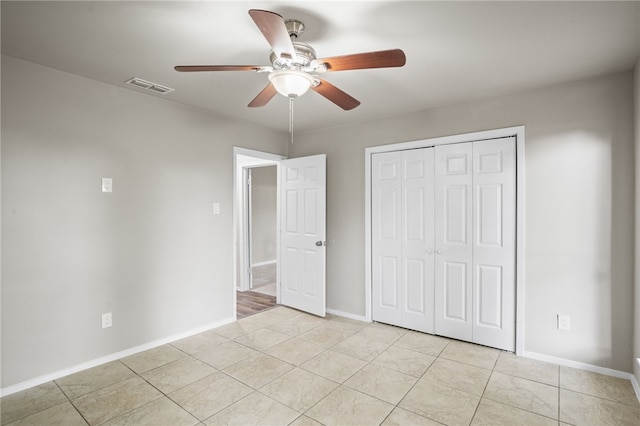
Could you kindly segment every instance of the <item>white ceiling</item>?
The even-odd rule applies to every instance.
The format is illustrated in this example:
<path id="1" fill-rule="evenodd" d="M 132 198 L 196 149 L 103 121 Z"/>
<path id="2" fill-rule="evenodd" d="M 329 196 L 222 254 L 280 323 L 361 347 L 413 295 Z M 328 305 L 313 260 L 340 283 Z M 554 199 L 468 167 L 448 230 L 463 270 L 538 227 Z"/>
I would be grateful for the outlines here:
<path id="1" fill-rule="evenodd" d="M 295 101 L 295 131 L 308 131 L 412 112 L 432 107 L 632 69 L 640 55 L 640 1 L 615 2 L 461 2 L 377 1 L 339 2 L 305 1 L 233 1 L 45 2 L 1 2 L 2 53 L 67 72 L 137 91 L 123 83 L 134 76 L 176 89 L 161 97 L 285 132 L 288 131 L 288 99 L 278 95 L 264 108 L 250 108 L 246 106 L 267 83 L 267 75 L 251 72 L 177 73 L 172 66 L 202 64 L 269 65 L 269 46 L 247 12 L 251 8 L 270 10 L 305 22 L 306 30 L 299 40 L 313 45 L 319 58 L 401 47 L 408 58 L 404 68 L 348 71 L 323 74 L 324 78 L 362 102 L 353 111 L 344 111 L 312 91 Z"/>

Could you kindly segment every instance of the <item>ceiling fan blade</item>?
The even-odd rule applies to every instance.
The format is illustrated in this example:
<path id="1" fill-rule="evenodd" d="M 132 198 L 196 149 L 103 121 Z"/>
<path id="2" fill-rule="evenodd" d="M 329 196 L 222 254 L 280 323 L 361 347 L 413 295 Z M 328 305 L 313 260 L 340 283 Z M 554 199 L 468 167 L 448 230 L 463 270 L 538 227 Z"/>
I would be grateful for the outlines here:
<path id="1" fill-rule="evenodd" d="M 292 59 L 296 56 L 293 44 L 290 37 L 282 16 L 276 13 L 264 10 L 252 9 L 248 11 L 251 17 L 271 46 L 274 52 L 278 57 L 282 57 Z"/>
<path id="2" fill-rule="evenodd" d="M 311 88 L 318 93 L 345 110 L 351 110 L 360 105 L 360 102 L 343 91 L 325 80 L 320 79 L 320 83 L 316 86 L 312 86 Z"/>
<path id="3" fill-rule="evenodd" d="M 174 69 L 180 72 L 189 72 L 212 71 L 257 71 L 265 67 L 260 66 L 249 65 L 185 65 L 181 66 L 175 66 Z"/>
<path id="4" fill-rule="evenodd" d="M 264 106 L 275 96 L 277 92 L 274 85 L 270 83 L 248 104 L 248 107 L 260 107 Z"/>
<path id="5" fill-rule="evenodd" d="M 401 67 L 405 65 L 406 61 L 406 57 L 404 53 L 401 49 L 394 49 L 390 50 L 362 53 L 319 59 L 314 62 L 323 63 L 327 66 L 327 71 L 337 71 L 361 69 L 396 67 Z"/>

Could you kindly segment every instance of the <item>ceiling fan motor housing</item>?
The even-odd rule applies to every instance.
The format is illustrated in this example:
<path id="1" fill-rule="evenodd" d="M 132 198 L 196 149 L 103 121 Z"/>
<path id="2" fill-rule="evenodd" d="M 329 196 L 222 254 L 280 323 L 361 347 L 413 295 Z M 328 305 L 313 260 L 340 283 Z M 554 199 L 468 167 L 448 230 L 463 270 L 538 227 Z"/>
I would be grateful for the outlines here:
<path id="1" fill-rule="evenodd" d="M 305 43 L 293 41 L 293 44 L 296 55 L 295 57 L 291 59 L 277 56 L 272 50 L 270 54 L 270 61 L 272 64 L 274 69 L 278 70 L 283 69 L 297 69 L 299 70 L 310 65 L 312 61 L 316 59 L 316 52 L 311 46 Z"/>

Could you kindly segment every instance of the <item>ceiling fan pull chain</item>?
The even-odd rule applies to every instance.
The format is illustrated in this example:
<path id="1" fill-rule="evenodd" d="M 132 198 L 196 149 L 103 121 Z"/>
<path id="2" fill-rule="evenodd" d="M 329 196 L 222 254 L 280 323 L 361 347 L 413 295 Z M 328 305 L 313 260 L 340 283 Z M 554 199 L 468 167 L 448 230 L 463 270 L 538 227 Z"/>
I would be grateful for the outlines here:
<path id="1" fill-rule="evenodd" d="M 290 139 L 290 143 L 293 144 L 293 97 L 289 97 L 289 125 Z"/>

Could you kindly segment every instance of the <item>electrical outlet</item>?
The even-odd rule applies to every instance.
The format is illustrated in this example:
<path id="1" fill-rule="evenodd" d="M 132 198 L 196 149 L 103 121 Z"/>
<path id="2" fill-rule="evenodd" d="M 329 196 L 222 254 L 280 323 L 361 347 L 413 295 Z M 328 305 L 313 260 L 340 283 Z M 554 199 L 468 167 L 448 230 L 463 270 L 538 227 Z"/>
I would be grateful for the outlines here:
<path id="1" fill-rule="evenodd" d="M 570 316 L 566 315 L 562 315 L 558 314 L 557 319 L 557 326 L 559 330 L 570 330 Z"/>
<path id="2" fill-rule="evenodd" d="M 112 313 L 106 313 L 102 314 L 102 328 L 108 328 L 112 326 Z"/>

